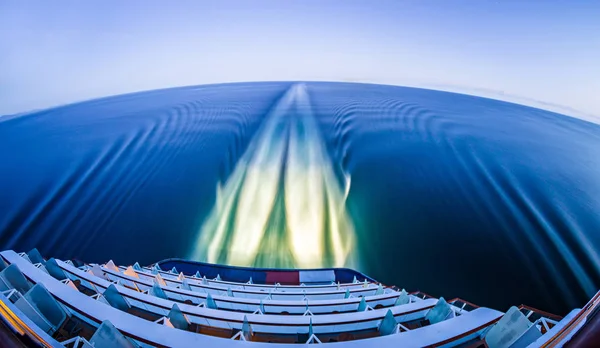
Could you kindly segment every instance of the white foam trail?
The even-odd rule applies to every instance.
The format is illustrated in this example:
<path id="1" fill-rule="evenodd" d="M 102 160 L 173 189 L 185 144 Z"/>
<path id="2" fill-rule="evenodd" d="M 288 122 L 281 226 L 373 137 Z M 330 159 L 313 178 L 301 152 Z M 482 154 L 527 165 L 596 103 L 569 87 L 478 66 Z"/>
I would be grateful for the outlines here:
<path id="1" fill-rule="evenodd" d="M 354 228 L 350 219 L 345 210 L 345 201 L 347 197 L 347 192 L 343 195 L 336 182 L 331 182 L 334 177 L 332 168 L 329 165 L 327 168 L 331 175 L 325 175 L 325 185 L 328 189 L 327 194 L 327 208 L 329 212 L 329 225 L 331 249 L 333 253 L 334 265 L 340 267 L 344 265 L 352 248 L 354 240 L 353 238 L 347 238 L 347 235 L 354 236 Z"/>
<path id="2" fill-rule="evenodd" d="M 223 196 L 226 196 L 224 204 L 218 201 L 215 207 L 215 212 L 211 214 L 205 224 L 213 233 L 202 234 L 201 237 L 200 245 L 207 246 L 207 258 L 213 262 L 219 262 L 219 254 L 223 246 L 227 231 L 227 224 L 233 211 L 233 207 L 235 199 L 234 193 L 241 187 L 243 179 L 243 166 L 235 170 L 229 182 L 225 189 L 225 192 L 221 191 Z M 219 200 L 222 201 L 223 197 Z"/>
<path id="3" fill-rule="evenodd" d="M 231 243 L 231 251 L 228 256 L 228 263 L 235 264 L 251 264 L 258 253 L 259 246 L 265 232 L 267 222 L 273 209 L 275 199 L 278 189 L 283 161 L 284 144 L 281 139 L 274 144 L 263 143 L 258 149 L 259 155 L 256 161 L 253 161 L 247 169 L 246 177 L 242 187 L 236 213 L 234 229 L 235 233 Z"/>
<path id="4" fill-rule="evenodd" d="M 231 264 L 251 264 L 258 253 L 261 240 L 265 232 L 267 222 L 273 207 L 278 188 L 284 158 L 285 146 L 285 132 L 287 128 L 285 111 L 289 108 L 291 100 L 286 96 L 267 121 L 263 136 L 258 139 L 258 143 L 245 170 L 246 174 L 240 194 L 235 217 L 234 232 L 230 247 L 231 251 L 228 255 L 227 262 Z"/>
<path id="5" fill-rule="evenodd" d="M 345 180 L 344 195 L 343 199 L 344 203 L 345 203 L 349 195 L 350 190 L 351 186 L 351 177 L 349 174 L 345 173 L 343 173 Z"/>
<path id="6" fill-rule="evenodd" d="M 308 94 L 304 86 L 296 85 L 290 89 L 266 119 L 264 125 L 252 141 L 225 185 L 217 188 L 217 197 L 214 208 L 202 227 L 200 237 L 192 258 L 210 262 L 224 262 L 234 265 L 276 267 L 280 265 L 291 265 L 297 267 L 345 266 L 354 242 L 354 229 L 345 209 L 345 200 L 349 192 L 350 176 L 345 177 L 344 188 L 337 180 L 329 157 L 321 139 L 318 127 L 311 110 Z"/>
<path id="7" fill-rule="evenodd" d="M 291 126 L 285 176 L 285 203 L 288 232 L 291 243 L 290 248 L 298 266 L 307 268 L 320 266 L 323 258 L 324 222 L 324 184 L 322 176 L 323 161 L 319 149 L 319 139 L 315 139 L 315 126 L 310 123 L 312 115 L 308 114 L 301 114 Z M 303 88 L 295 88 L 296 103 L 307 104 L 307 96 Z"/>

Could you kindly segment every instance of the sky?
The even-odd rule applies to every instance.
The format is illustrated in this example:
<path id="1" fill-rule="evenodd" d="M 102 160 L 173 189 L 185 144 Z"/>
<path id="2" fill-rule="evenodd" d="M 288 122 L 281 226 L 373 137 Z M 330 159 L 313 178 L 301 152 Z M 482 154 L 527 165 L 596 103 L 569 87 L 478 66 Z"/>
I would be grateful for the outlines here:
<path id="1" fill-rule="evenodd" d="M 343 0 L 264 1 L 259 0 L 179 1 L 58 1 L 1 0 L 0 5 L 0 116 L 111 95 L 169 87 L 238 81 L 301 80 L 351 81 L 413 86 L 463 92 L 517 101 L 538 103 L 550 109 L 557 105 L 568 112 L 600 117 L 600 0 L 559 1 L 555 0 L 417 0 L 363 1 Z"/>

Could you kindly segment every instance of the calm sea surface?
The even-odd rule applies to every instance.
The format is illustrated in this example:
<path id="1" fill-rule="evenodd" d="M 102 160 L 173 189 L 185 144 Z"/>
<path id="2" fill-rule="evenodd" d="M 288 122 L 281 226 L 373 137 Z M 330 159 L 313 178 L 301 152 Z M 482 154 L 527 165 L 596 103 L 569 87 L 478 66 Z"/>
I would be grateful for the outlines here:
<path id="1" fill-rule="evenodd" d="M 291 83 L 280 82 L 197 86 L 114 96 L 22 115 L 0 117 L 0 249 L 27 251 L 36 246 L 44 256 L 87 261 L 148 264 L 164 258 L 178 257 L 231 264 L 288 267 L 353 266 L 386 283 L 447 298 L 460 297 L 477 304 L 503 310 L 522 303 L 560 314 L 583 304 L 600 286 L 600 126 L 552 112 L 484 98 L 421 89 L 346 83 Z"/>

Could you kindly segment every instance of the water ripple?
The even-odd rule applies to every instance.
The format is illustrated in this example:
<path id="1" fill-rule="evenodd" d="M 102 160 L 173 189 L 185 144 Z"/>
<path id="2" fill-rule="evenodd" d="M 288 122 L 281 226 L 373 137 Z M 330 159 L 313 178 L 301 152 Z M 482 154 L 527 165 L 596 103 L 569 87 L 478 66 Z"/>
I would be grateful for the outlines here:
<path id="1" fill-rule="evenodd" d="M 581 305 L 600 285 L 600 126 L 544 110 L 477 97 L 420 89 L 365 84 L 266 82 L 183 87 L 117 96 L 0 118 L 0 248 L 22 250 L 38 247 L 44 255 L 100 261 L 112 258 L 121 263 L 148 263 L 168 257 L 192 257 L 241 264 L 292 266 L 355 265 L 385 282 L 449 297 L 459 296 L 479 304 L 501 309 L 518 302 L 560 313 Z M 232 256 L 232 249 L 249 251 L 245 257 Z M 212 255 L 202 249 L 212 244 Z"/>

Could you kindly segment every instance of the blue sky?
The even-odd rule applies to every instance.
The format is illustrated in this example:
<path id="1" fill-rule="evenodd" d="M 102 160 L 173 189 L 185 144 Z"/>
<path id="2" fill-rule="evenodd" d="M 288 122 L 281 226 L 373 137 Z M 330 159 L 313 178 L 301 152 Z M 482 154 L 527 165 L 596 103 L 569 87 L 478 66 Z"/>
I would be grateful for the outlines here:
<path id="1" fill-rule="evenodd" d="M 0 4 L 0 115 L 14 113 L 115 94 L 176 86 L 235 81 L 304 80 L 360 81 L 454 90 L 515 100 L 547 102 L 575 109 L 587 114 L 600 116 L 600 1 L 453 0 L 369 1 L 249 1 L 46 1 L 2 0 Z"/>

